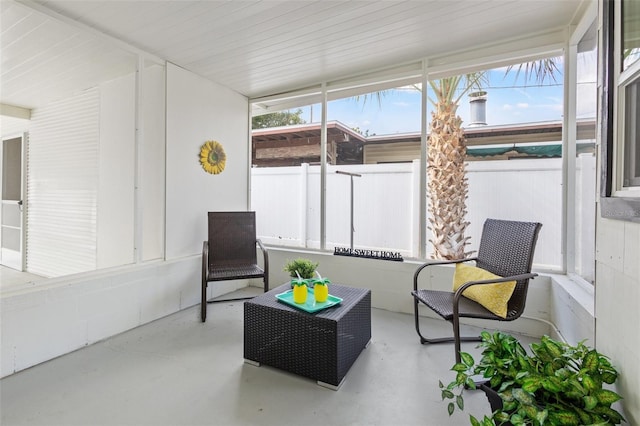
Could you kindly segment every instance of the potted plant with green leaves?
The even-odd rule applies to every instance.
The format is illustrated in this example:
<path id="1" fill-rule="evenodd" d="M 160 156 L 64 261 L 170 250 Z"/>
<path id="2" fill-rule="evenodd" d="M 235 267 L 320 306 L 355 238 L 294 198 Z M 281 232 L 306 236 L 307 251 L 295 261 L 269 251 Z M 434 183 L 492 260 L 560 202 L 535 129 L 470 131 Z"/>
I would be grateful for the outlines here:
<path id="1" fill-rule="evenodd" d="M 293 291 L 293 299 L 295 303 L 305 303 L 308 292 L 308 286 L 312 281 L 314 274 L 319 263 L 311 261 L 312 260 L 301 258 L 293 260 L 289 260 L 285 265 L 283 270 L 289 273 L 291 280 L 291 284 Z"/>
<path id="2" fill-rule="evenodd" d="M 484 331 L 481 335 L 482 358 L 477 363 L 469 353 L 461 352 L 461 363 L 457 363 L 450 369 L 456 372 L 456 378 L 446 386 L 439 382 L 443 400 L 452 399 L 447 406 L 450 416 L 457 406 L 460 410 L 464 409 L 463 393 L 465 389 L 475 389 L 479 386 L 487 395 L 492 405 L 492 415 L 479 420 L 471 414 L 470 421 L 472 425 L 593 425 L 618 424 L 626 420 L 611 405 L 622 398 L 616 392 L 603 388 L 604 384 L 614 384 L 619 374 L 607 357 L 581 342 L 574 346 L 543 336 L 539 342 L 530 344 L 531 354 L 527 352 L 520 342 L 513 336 L 499 331 L 492 333 Z M 473 379 L 480 375 L 484 381 L 478 385 Z"/>
<path id="3" fill-rule="evenodd" d="M 319 264 L 308 259 L 303 258 L 299 258 L 294 260 L 288 260 L 284 267 L 284 271 L 288 272 L 291 278 L 298 278 L 298 274 L 301 279 L 309 280 L 312 279 L 317 268 Z"/>

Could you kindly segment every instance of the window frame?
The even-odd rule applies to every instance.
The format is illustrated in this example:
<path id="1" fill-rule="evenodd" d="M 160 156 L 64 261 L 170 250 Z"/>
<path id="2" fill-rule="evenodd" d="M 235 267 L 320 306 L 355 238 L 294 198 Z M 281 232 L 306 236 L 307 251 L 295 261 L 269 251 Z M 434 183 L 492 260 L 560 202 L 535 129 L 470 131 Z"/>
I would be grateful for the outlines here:
<path id="1" fill-rule="evenodd" d="M 620 81 L 621 73 L 617 67 L 618 63 L 616 56 L 620 48 L 620 36 L 616 31 L 615 21 L 617 2 L 610 0 L 603 0 L 601 13 L 602 17 L 600 60 L 601 71 L 599 75 L 601 89 L 599 114 L 601 126 L 600 133 L 601 147 L 600 209 L 602 218 L 636 222 L 640 222 L 640 192 L 633 190 L 622 190 L 620 173 L 624 157 L 620 151 L 624 149 L 621 136 L 624 132 L 624 121 L 620 119 L 624 114 L 621 94 L 629 83 L 637 80 L 638 76 Z"/>

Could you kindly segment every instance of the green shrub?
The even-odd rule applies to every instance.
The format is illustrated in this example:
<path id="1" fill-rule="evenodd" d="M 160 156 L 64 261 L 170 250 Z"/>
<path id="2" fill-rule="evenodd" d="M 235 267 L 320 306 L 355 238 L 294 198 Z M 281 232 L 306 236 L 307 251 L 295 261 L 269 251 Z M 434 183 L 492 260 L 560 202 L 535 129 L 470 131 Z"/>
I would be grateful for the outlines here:
<path id="1" fill-rule="evenodd" d="M 471 425 L 498 425 L 507 421 L 515 425 L 595 425 L 618 424 L 626 420 L 611 405 L 622 398 L 612 390 L 603 389 L 603 384 L 613 384 L 617 379 L 618 373 L 607 357 L 588 347 L 581 342 L 574 346 L 543 336 L 539 342 L 530 344 L 531 356 L 514 336 L 500 332 L 490 333 L 483 331 L 480 346 L 483 350 L 481 359 L 477 364 L 470 354 L 461 352 L 461 362 L 451 368 L 456 372 L 456 378 L 446 387 L 439 381 L 443 399 L 454 399 L 447 406 L 450 416 L 456 408 L 464 409 L 463 392 L 465 388 L 475 389 L 476 385 L 472 377 L 480 375 L 488 381 L 487 385 L 497 391 L 504 406 L 481 421 L 470 415 Z"/>

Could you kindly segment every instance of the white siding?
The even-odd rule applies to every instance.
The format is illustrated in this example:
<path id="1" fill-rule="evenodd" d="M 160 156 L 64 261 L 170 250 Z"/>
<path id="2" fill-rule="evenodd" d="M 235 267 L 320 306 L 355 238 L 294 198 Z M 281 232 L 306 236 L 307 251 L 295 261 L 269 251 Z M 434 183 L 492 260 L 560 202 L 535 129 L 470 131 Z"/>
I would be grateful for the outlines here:
<path id="1" fill-rule="evenodd" d="M 52 277 L 96 269 L 96 211 L 98 176 L 99 102 L 98 89 L 90 89 L 76 96 L 33 111 L 31 131 L 28 149 L 27 184 L 27 270 L 35 274 Z"/>

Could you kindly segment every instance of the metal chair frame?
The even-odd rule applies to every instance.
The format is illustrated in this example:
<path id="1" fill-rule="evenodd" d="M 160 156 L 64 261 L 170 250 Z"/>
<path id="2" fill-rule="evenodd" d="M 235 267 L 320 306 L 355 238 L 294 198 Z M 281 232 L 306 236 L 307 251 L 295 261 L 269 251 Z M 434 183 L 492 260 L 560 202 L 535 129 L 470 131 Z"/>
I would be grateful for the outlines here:
<path id="1" fill-rule="evenodd" d="M 262 278 L 264 285 L 264 292 L 269 291 L 269 269 L 268 252 L 260 239 L 256 238 L 255 212 L 240 212 L 208 212 L 208 240 L 203 242 L 202 259 L 201 298 L 201 320 L 205 323 L 207 314 L 207 303 L 211 303 L 244 300 L 252 298 L 247 297 L 207 300 L 207 288 L 209 282 L 223 281 L 243 279 Z M 257 247 L 261 250 L 263 258 L 263 268 L 257 264 Z"/>
<path id="2" fill-rule="evenodd" d="M 461 342 L 481 341 L 480 336 L 460 336 L 460 318 L 476 318 L 503 321 L 513 321 L 521 316 L 525 308 L 529 280 L 537 276 L 537 273 L 531 273 L 534 251 L 541 225 L 535 222 L 521 222 L 492 219 L 487 219 L 484 225 L 477 257 L 456 260 L 434 261 L 423 264 L 414 273 L 413 288 L 415 327 L 420 339 L 421 344 L 428 343 L 432 344 L 454 342 L 456 362 L 460 362 Z M 418 286 L 419 274 L 429 266 L 461 263 L 475 261 L 477 266 L 502 277 L 497 279 L 466 282 L 455 291 L 420 290 Z M 509 301 L 506 318 L 497 316 L 478 303 L 463 296 L 462 293 L 471 286 L 492 284 L 516 280 L 516 287 Z M 453 325 L 453 337 L 427 338 L 420 332 L 419 309 L 419 302 L 424 304 Z"/>

